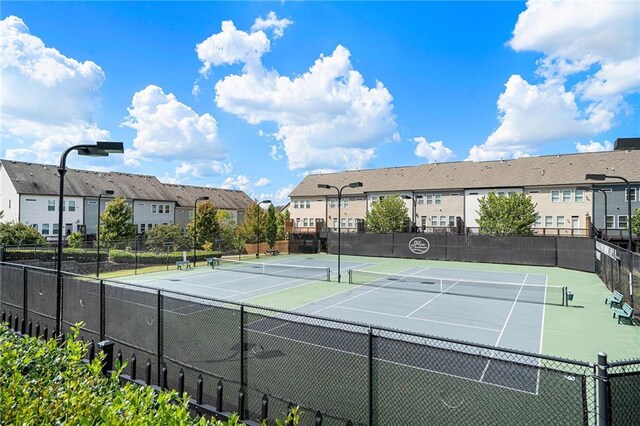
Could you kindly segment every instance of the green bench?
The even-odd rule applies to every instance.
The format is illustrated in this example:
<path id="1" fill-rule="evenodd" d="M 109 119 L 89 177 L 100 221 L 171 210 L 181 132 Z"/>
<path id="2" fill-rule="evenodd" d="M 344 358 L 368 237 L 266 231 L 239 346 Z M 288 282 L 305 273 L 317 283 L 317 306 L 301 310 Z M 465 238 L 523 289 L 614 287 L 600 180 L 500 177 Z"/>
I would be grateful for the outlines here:
<path id="1" fill-rule="evenodd" d="M 187 270 L 191 268 L 191 262 L 187 260 L 183 260 L 181 261 L 176 261 L 176 266 L 178 270 L 181 270 L 183 266 L 185 266 Z"/>
<path id="2" fill-rule="evenodd" d="M 212 268 L 219 263 L 219 258 L 215 257 L 207 257 L 209 258 L 205 258 L 206 264 L 207 266 L 211 266 Z"/>
<path id="3" fill-rule="evenodd" d="M 633 324 L 633 315 L 634 311 L 632 307 L 627 303 L 624 303 L 621 308 L 614 308 L 613 313 L 613 318 L 616 318 L 616 314 L 618 318 L 618 325 L 620 322 L 621 318 L 628 318 Z"/>
<path id="4" fill-rule="evenodd" d="M 605 298 L 605 304 L 609 304 L 611 308 L 614 304 L 617 305 L 621 305 L 623 301 L 623 299 L 624 295 L 617 291 L 615 291 L 610 295 L 606 297 Z"/>

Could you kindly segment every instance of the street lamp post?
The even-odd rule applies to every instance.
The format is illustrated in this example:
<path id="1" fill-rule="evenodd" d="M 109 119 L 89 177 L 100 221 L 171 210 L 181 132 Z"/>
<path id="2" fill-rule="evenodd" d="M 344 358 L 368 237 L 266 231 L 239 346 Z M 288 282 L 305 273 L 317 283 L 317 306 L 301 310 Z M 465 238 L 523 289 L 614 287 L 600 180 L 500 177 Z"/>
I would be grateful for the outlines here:
<path id="1" fill-rule="evenodd" d="M 102 195 L 113 195 L 115 191 L 111 190 L 103 190 L 98 196 L 97 219 L 96 238 L 97 252 L 96 273 L 96 277 L 99 277 L 100 269 L 100 226 L 101 216 L 100 212 L 101 208 L 101 201 Z"/>
<path id="2" fill-rule="evenodd" d="M 260 230 L 260 224 L 261 226 L 260 219 L 260 213 L 261 209 L 260 205 L 264 203 L 264 204 L 268 204 L 271 203 L 271 200 L 263 200 L 258 203 L 258 230 L 257 243 L 256 254 L 256 258 L 259 258 L 260 246 L 260 235 L 261 237 Z"/>
<path id="3" fill-rule="evenodd" d="M 209 196 L 202 196 L 198 198 L 197 198 L 194 203 L 194 225 L 193 229 L 194 237 L 194 245 L 193 258 L 194 256 L 193 265 L 195 268 L 196 264 L 196 258 L 197 236 L 197 203 L 198 201 L 202 201 L 209 200 Z"/>
<path id="4" fill-rule="evenodd" d="M 340 257 L 341 253 L 341 206 L 342 190 L 348 187 L 353 188 L 363 187 L 363 182 L 352 182 L 352 183 L 345 185 L 340 188 L 336 186 L 324 184 L 318 184 L 317 187 L 323 189 L 336 189 L 338 194 L 338 259 L 337 263 L 338 275 L 338 282 L 341 283 Z"/>
<path id="5" fill-rule="evenodd" d="M 55 332 L 58 337 L 62 329 L 61 307 L 62 283 L 62 253 L 63 221 L 64 185 L 64 178 L 67 171 L 66 166 L 66 160 L 69 153 L 73 151 L 77 151 L 78 155 L 87 156 L 107 156 L 112 153 L 124 153 L 124 147 L 122 142 L 112 142 L 98 141 L 95 145 L 85 144 L 72 146 L 65 150 L 60 159 L 60 163 L 58 168 L 59 176 L 58 228 L 57 245 L 56 273 L 57 277 L 56 296 L 56 317 Z"/>
<path id="6" fill-rule="evenodd" d="M 628 212 L 627 224 L 628 232 L 628 250 L 633 252 L 633 246 L 631 224 L 632 213 L 631 200 L 631 193 L 630 182 L 626 178 L 619 176 L 610 175 L 602 174 L 586 174 L 585 179 L 590 180 L 594 180 L 603 181 L 608 178 L 623 180 L 626 184 L 626 193 Z M 606 226 L 606 219 L 605 221 L 605 228 Z"/>
<path id="7" fill-rule="evenodd" d="M 417 215 L 417 207 L 416 209 L 417 199 L 422 199 L 422 195 L 415 195 L 411 196 L 407 195 L 403 195 L 400 197 L 404 199 L 408 199 L 412 200 L 412 216 L 411 223 L 408 225 L 411 227 L 410 232 L 414 232 L 417 231 L 416 219 Z"/>
<path id="8" fill-rule="evenodd" d="M 586 191 L 590 190 L 593 191 L 597 191 L 602 193 L 604 197 L 604 239 L 607 240 L 607 215 L 608 217 L 607 208 L 607 194 L 605 190 L 597 188 L 587 187 L 578 187 L 575 189 Z"/>

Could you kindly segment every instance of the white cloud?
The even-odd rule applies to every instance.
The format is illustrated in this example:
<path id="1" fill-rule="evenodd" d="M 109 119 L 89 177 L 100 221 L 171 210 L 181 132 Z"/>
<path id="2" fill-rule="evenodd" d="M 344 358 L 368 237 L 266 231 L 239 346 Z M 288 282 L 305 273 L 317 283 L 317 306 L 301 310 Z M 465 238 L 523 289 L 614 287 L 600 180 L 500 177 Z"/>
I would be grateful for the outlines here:
<path id="1" fill-rule="evenodd" d="M 516 51 L 536 51 L 544 55 L 537 63 L 536 73 L 542 80 L 537 84 L 528 82 L 517 75 L 511 76 L 498 100 L 498 117 L 500 125 L 487 139 L 484 144 L 474 146 L 470 151 L 469 159 L 484 159 L 515 156 L 535 151 L 541 144 L 586 136 L 591 136 L 610 130 L 616 123 L 616 117 L 626 109 L 624 97 L 640 91 L 640 25 L 640 9 L 635 2 L 529 0 L 525 11 L 520 14 L 508 44 Z"/>
<path id="2" fill-rule="evenodd" d="M 426 158 L 430 163 L 435 162 L 443 162 L 456 156 L 454 155 L 452 150 L 444 145 L 443 141 L 428 142 L 425 137 L 416 137 L 411 140 L 417 143 L 417 145 L 414 152 L 416 156 Z"/>
<path id="3" fill-rule="evenodd" d="M 271 180 L 265 177 L 260 177 L 254 184 L 254 186 L 259 187 L 261 187 L 266 186 L 271 184 Z"/>
<path id="4" fill-rule="evenodd" d="M 129 115 L 122 124 L 137 131 L 133 143 L 133 148 L 125 151 L 125 162 L 130 165 L 135 165 L 143 161 L 151 161 L 155 159 L 195 161 L 221 160 L 227 157 L 227 152 L 217 138 L 218 129 L 216 120 L 209 114 L 198 115 L 193 109 L 183 103 L 179 102 L 173 94 L 165 94 L 161 87 L 150 85 L 144 89 L 134 94 L 131 105 L 128 109 Z"/>
<path id="5" fill-rule="evenodd" d="M 104 71 L 92 61 L 81 62 L 45 45 L 44 41 L 31 33 L 23 20 L 15 16 L 10 16 L 0 21 L 0 70 L 2 77 L 0 88 L 0 132 L 5 150 L 4 157 L 50 162 L 58 159 L 62 151 L 73 144 L 92 143 L 100 139 L 108 139 L 111 135 L 95 123 L 94 115 L 99 105 L 99 90 L 105 79 Z"/>
<path id="6" fill-rule="evenodd" d="M 575 143 L 576 150 L 581 153 L 588 152 L 592 152 L 609 151 L 613 150 L 613 143 L 607 140 L 601 143 L 596 141 L 592 140 L 588 143 L 583 144 L 579 142 Z"/>
<path id="7" fill-rule="evenodd" d="M 210 37 L 197 47 L 199 57 L 203 63 L 203 69 L 207 70 L 212 66 L 223 64 L 244 63 L 243 71 L 241 75 L 231 74 L 217 82 L 215 86 L 217 107 L 240 117 L 251 124 L 270 122 L 277 124 L 277 131 L 272 135 L 281 145 L 287 157 L 290 170 L 315 167 L 346 168 L 358 168 L 363 166 L 375 156 L 374 146 L 380 142 L 398 139 L 391 95 L 381 82 L 376 82 L 375 87 L 367 87 L 361 74 L 352 67 L 349 50 L 339 45 L 329 56 L 321 55 L 306 73 L 293 78 L 282 76 L 275 70 L 269 70 L 262 67 L 261 56 L 270 50 L 270 43 L 263 31 L 258 30 L 250 34 L 236 29 L 232 22 L 223 22 L 223 31 Z"/>
<path id="8" fill-rule="evenodd" d="M 274 39 L 284 36 L 284 29 L 290 25 L 294 23 L 287 18 L 278 19 L 274 11 L 270 11 L 264 19 L 260 17 L 256 18 L 254 25 L 253 24 L 250 31 L 255 32 L 262 30 L 273 29 Z"/>
<path id="9" fill-rule="evenodd" d="M 223 174 L 229 174 L 233 169 L 232 165 L 218 161 L 208 161 L 190 160 L 192 161 L 180 163 L 182 164 L 174 169 L 176 177 L 188 175 L 198 178 L 216 176 Z"/>
<path id="10" fill-rule="evenodd" d="M 221 186 L 222 188 L 227 189 L 236 189 L 241 190 L 245 192 L 250 193 L 251 183 L 250 179 L 246 176 L 242 175 L 238 175 L 234 177 L 231 176 L 226 178 Z"/>

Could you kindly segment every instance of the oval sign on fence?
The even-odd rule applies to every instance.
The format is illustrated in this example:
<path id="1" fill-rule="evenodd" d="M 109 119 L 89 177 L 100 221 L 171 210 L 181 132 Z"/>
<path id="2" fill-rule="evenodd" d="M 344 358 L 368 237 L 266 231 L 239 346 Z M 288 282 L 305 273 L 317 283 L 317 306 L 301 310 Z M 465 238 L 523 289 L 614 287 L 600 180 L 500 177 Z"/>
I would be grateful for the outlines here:
<path id="1" fill-rule="evenodd" d="M 416 237 L 411 239 L 409 243 L 409 247 L 410 251 L 416 254 L 423 254 L 427 252 L 430 248 L 430 243 L 426 238 L 422 237 Z"/>

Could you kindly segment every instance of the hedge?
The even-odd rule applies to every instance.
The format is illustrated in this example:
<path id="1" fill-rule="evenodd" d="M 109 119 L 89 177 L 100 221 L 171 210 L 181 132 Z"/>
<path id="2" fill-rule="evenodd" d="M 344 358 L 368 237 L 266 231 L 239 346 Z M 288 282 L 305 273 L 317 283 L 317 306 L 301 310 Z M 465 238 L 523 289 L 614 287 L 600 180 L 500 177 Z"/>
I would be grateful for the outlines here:
<path id="1" fill-rule="evenodd" d="M 38 260 L 46 262 L 50 262 L 54 260 L 56 256 L 56 250 L 52 248 L 40 249 L 35 250 L 31 249 L 17 249 L 9 248 L 4 251 L 5 261 Z M 81 263 L 96 262 L 97 258 L 97 251 L 74 248 L 63 248 L 63 260 L 75 260 Z M 101 262 L 108 260 L 108 252 L 105 250 L 100 253 Z"/>
<path id="2" fill-rule="evenodd" d="M 167 253 L 142 252 L 138 251 L 137 254 L 137 262 L 140 264 L 157 264 L 174 263 L 183 260 L 183 252 L 170 252 L 167 259 Z M 135 263 L 136 256 L 136 252 L 132 251 L 116 250 L 109 250 L 109 258 L 112 262 L 121 264 L 124 263 Z M 202 260 L 206 257 L 219 257 L 221 253 L 216 251 L 212 252 L 208 251 L 197 251 L 197 257 Z M 187 251 L 187 259 L 192 259 L 193 251 Z"/>
<path id="3" fill-rule="evenodd" d="M 81 325 L 74 327 L 64 343 L 59 345 L 55 339 L 43 341 L 35 337 L 22 337 L 17 335 L 4 324 L 0 324 L 0 424 L 45 425 L 57 424 L 158 425 L 199 425 L 232 426 L 241 424 L 236 414 L 227 422 L 209 420 L 203 417 L 192 417 L 187 407 L 188 395 L 178 396 L 174 390 L 156 393 L 151 387 L 135 385 L 131 383 L 121 386 L 119 382 L 119 374 L 126 365 L 116 365 L 117 373 L 108 378 L 102 374 L 102 356 L 98 356 L 88 364 L 82 360 L 87 351 L 87 344 L 77 339 Z M 296 409 L 296 416 L 288 417 L 296 425 L 300 419 Z"/>

